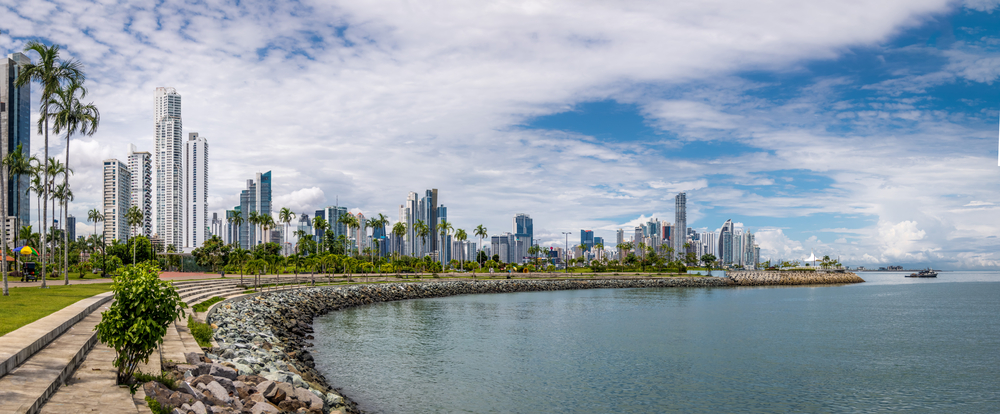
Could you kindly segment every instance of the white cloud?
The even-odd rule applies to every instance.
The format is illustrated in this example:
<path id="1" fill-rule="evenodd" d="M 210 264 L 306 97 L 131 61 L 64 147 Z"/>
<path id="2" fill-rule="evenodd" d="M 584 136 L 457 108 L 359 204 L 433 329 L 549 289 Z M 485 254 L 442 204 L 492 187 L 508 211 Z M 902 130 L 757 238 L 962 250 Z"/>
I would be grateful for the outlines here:
<path id="1" fill-rule="evenodd" d="M 274 197 L 274 205 L 277 206 L 277 210 L 283 207 L 287 207 L 297 214 L 312 214 L 316 209 L 326 207 L 327 199 L 322 189 L 318 187 L 311 187 L 297 190 L 287 194 Z"/>

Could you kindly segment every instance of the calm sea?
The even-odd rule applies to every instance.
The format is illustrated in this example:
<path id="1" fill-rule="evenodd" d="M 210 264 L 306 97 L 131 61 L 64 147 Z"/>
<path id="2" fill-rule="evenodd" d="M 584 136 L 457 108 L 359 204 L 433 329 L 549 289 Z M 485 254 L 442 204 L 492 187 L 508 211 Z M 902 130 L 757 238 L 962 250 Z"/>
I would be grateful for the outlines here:
<path id="1" fill-rule="evenodd" d="M 476 295 L 382 303 L 332 313 L 316 320 L 315 348 L 311 349 L 321 372 L 369 413 L 504 413 L 575 412 L 598 413 L 838 412 L 1000 412 L 1000 272 L 947 272 L 934 279 L 906 279 L 902 273 L 862 273 L 868 284 L 814 287 L 615 289 Z"/>

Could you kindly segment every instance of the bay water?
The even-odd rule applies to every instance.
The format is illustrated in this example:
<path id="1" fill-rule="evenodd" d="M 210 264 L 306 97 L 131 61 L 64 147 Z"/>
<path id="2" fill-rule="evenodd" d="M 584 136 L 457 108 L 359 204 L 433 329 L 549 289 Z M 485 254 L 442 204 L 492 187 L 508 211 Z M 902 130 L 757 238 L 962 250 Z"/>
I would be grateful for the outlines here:
<path id="1" fill-rule="evenodd" d="M 861 272 L 866 284 L 794 287 L 612 289 L 472 295 L 381 303 L 334 312 L 314 320 L 315 346 L 309 349 L 325 377 L 369 413 L 491 413 L 584 412 L 588 413 L 847 412 L 1000 412 L 1000 272 L 942 272 L 937 279 L 909 279 L 896 272 Z"/>

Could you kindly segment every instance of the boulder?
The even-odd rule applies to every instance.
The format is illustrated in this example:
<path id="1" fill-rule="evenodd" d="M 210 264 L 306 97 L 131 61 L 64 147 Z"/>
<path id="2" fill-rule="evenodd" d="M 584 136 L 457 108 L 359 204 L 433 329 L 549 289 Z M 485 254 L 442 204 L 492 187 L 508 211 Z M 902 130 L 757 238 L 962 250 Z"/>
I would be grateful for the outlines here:
<path id="1" fill-rule="evenodd" d="M 307 408 L 313 409 L 318 408 L 323 408 L 323 400 L 308 390 L 303 388 L 295 388 L 295 395 L 296 399 L 306 404 Z"/>
<path id="2" fill-rule="evenodd" d="M 238 376 L 237 371 L 233 369 L 220 364 L 212 364 L 210 370 L 209 375 L 226 378 L 230 380 L 236 380 Z"/>
<path id="3" fill-rule="evenodd" d="M 208 410 L 206 406 L 200 401 L 198 401 L 193 404 L 190 405 L 190 409 L 196 414 L 208 414 Z"/>
<path id="4" fill-rule="evenodd" d="M 221 385 L 217 381 L 213 381 L 206 385 L 206 389 L 211 392 L 213 397 L 217 399 L 226 403 L 231 403 L 231 398 L 228 391 Z"/>
<path id="5" fill-rule="evenodd" d="M 228 393 L 237 394 L 237 388 L 235 382 L 223 377 L 215 377 L 216 381 L 225 388 Z"/>
<path id="6" fill-rule="evenodd" d="M 204 363 L 202 356 L 198 353 L 193 352 L 189 353 L 184 353 L 187 364 L 196 365 L 200 363 Z"/>
<path id="7" fill-rule="evenodd" d="M 278 413 L 281 411 L 277 407 L 269 403 L 265 402 L 260 402 L 255 404 L 252 408 L 252 414 L 271 413 Z"/>
<path id="8" fill-rule="evenodd" d="M 194 388 L 187 382 L 182 381 L 178 385 L 178 391 L 179 391 L 185 394 L 188 394 L 200 400 L 204 398 L 201 392 Z"/>

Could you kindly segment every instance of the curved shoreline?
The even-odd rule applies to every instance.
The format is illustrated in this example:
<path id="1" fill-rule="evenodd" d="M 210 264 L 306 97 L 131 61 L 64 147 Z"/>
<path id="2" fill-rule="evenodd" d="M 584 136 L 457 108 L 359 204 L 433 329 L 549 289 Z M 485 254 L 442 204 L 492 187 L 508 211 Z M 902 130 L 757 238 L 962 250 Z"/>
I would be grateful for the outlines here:
<path id="1" fill-rule="evenodd" d="M 216 327 L 214 336 L 219 346 L 209 358 L 232 363 L 241 375 L 259 375 L 270 380 L 286 382 L 322 393 L 328 410 L 352 413 L 361 412 L 353 401 L 339 393 L 315 368 L 313 357 L 304 349 L 310 346 L 312 318 L 337 310 L 379 302 L 471 294 L 587 289 L 675 287 L 722 287 L 751 284 L 746 277 L 742 283 L 737 279 L 708 277 L 672 277 L 668 278 L 573 280 L 523 280 L 451 281 L 420 283 L 397 283 L 320 287 L 263 293 L 231 299 L 217 304 L 206 319 Z M 812 279 L 811 283 L 852 283 L 840 277 L 827 280 Z M 799 284 L 770 279 L 767 283 L 753 284 Z"/>

